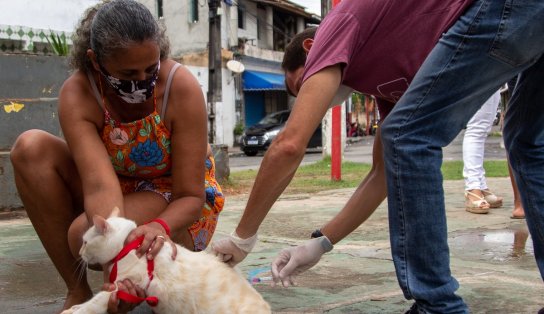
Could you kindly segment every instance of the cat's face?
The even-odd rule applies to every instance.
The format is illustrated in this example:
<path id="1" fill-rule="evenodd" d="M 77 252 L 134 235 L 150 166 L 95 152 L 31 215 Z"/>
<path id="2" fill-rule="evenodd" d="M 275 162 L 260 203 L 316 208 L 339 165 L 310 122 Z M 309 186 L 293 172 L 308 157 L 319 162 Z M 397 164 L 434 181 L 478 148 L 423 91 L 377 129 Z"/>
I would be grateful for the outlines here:
<path id="1" fill-rule="evenodd" d="M 83 235 L 83 244 L 80 251 L 80 255 L 85 262 L 89 264 L 99 264 L 103 265 L 112 260 L 119 252 L 123 248 L 125 239 L 132 230 L 136 228 L 135 222 L 121 217 L 110 217 L 107 220 L 99 216 L 94 216 L 93 221 L 94 225 Z"/>

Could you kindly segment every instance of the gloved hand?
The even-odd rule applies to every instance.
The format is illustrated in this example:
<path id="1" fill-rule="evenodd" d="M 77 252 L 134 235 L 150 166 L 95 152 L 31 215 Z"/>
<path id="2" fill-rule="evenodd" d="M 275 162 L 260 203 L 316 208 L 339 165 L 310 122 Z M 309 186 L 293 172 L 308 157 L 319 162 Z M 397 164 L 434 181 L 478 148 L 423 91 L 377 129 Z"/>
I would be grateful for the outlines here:
<path id="1" fill-rule="evenodd" d="M 307 241 L 303 244 L 298 246 L 285 249 L 281 251 L 272 264 L 272 275 L 275 285 L 280 281 L 284 287 L 288 287 L 290 285 L 294 285 L 294 277 L 299 274 L 309 269 L 317 264 L 323 254 L 332 250 L 333 246 L 329 239 L 325 236 L 321 236 Z"/>
<path id="2" fill-rule="evenodd" d="M 247 239 L 243 239 L 238 236 L 234 230 L 229 237 L 223 238 L 213 242 L 211 245 L 212 253 L 219 257 L 219 259 L 228 264 L 232 267 L 239 263 L 246 257 L 249 252 L 251 252 L 257 241 L 257 234 L 254 235 Z"/>

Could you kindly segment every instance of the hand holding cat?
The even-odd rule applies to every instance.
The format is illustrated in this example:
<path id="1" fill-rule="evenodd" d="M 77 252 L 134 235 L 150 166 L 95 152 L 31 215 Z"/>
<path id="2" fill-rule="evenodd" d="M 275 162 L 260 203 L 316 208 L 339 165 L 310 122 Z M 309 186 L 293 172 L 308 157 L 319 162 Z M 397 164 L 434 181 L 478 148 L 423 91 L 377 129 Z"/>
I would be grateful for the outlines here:
<path id="1" fill-rule="evenodd" d="M 272 263 L 272 274 L 274 285 L 281 282 L 284 287 L 287 287 L 294 284 L 294 277 L 299 274 L 309 269 L 319 262 L 320 258 L 324 253 L 329 252 L 333 248 L 332 244 L 326 236 L 310 239 L 303 244 L 298 246 L 285 249 L 281 251 Z"/>
<path id="2" fill-rule="evenodd" d="M 249 252 L 251 252 L 257 241 L 257 233 L 249 238 L 245 239 L 240 238 L 234 230 L 229 237 L 223 238 L 213 242 L 211 246 L 212 253 L 219 257 L 220 260 L 226 263 L 232 267 L 239 263 L 246 257 Z"/>
<path id="3" fill-rule="evenodd" d="M 159 252 L 166 242 L 170 244 L 172 248 L 172 260 L 176 260 L 175 259 L 177 255 L 177 250 L 176 246 L 167 234 L 166 231 L 161 224 L 157 223 L 149 223 L 139 226 L 130 233 L 125 240 L 125 244 L 129 243 L 134 240 L 140 237 L 140 236 L 144 236 L 144 240 L 140 246 L 136 251 L 137 256 L 140 257 L 146 255 L 147 259 L 153 259 Z"/>
<path id="4" fill-rule="evenodd" d="M 107 291 L 115 291 L 119 290 L 124 291 L 132 295 L 140 297 L 145 299 L 145 291 L 138 286 L 133 284 L 130 280 L 126 279 L 118 282 L 116 284 L 106 283 L 103 286 L 102 290 Z M 127 313 L 131 311 L 139 305 L 139 303 L 130 303 L 119 300 L 116 293 L 112 293 L 108 303 L 107 313 Z"/>

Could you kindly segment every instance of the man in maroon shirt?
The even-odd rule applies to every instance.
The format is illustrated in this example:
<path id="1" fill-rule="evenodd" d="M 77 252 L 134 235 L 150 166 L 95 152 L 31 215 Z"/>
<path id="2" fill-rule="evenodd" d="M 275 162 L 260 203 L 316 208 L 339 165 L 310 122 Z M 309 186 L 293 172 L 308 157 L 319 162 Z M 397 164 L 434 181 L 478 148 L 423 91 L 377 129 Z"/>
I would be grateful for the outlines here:
<path id="1" fill-rule="evenodd" d="M 531 178 L 532 184 L 521 187 L 529 227 L 535 243 L 535 254 L 540 270 L 544 275 L 544 237 L 541 233 L 544 221 L 544 145 L 541 140 L 544 136 L 544 90 L 535 83 L 544 81 L 544 3 L 536 0 L 514 3 L 510 0 L 353 0 L 345 0 L 328 14 L 314 36 L 298 36 L 290 43 L 284 58 L 287 88 L 297 99 L 286 127 L 277 137 L 265 155 L 241 220 L 230 237 L 216 241 L 211 247 L 223 258 L 232 264 L 240 263 L 257 241 L 257 230 L 269 210 L 291 180 L 304 155 L 307 142 L 331 104 L 338 103 L 335 95 L 353 89 L 376 97 L 382 116 L 392 110 L 381 126 L 381 133 L 375 139 L 374 168 L 334 219 L 312 235 L 312 239 L 299 246 L 283 250 L 271 266 L 274 280 L 288 287 L 295 275 L 315 265 L 323 254 L 366 219 L 388 193 L 391 248 L 398 280 L 406 298 L 415 300 L 411 313 L 468 313 L 468 307 L 455 292 L 460 284 L 451 276 L 441 172 L 441 149 L 451 142 L 470 118 L 500 85 L 519 73 L 521 80 L 514 94 L 529 96 L 516 98 L 505 126 L 505 139 L 517 178 Z M 380 162 L 382 145 L 385 164 Z"/>

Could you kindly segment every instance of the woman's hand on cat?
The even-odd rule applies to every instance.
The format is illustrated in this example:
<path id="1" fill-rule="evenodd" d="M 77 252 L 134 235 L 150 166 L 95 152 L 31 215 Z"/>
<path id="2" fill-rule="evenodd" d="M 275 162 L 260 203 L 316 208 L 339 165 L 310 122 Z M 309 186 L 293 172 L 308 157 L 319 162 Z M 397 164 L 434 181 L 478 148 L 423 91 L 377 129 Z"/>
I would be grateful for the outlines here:
<path id="1" fill-rule="evenodd" d="M 112 293 L 108 303 L 108 307 L 107 312 L 112 314 L 116 314 L 127 313 L 131 311 L 138 306 L 142 302 L 134 303 L 130 303 L 119 300 L 116 293 Z M 129 279 L 125 279 L 116 283 L 119 290 L 124 291 L 132 295 L 142 298 L 146 297 L 144 290 L 138 286 L 133 284 Z M 116 289 L 115 284 L 105 283 L 102 290 L 109 291 L 115 291 Z"/>
<path id="2" fill-rule="evenodd" d="M 138 257 L 146 255 L 146 258 L 150 260 L 155 258 L 166 242 L 172 246 L 172 254 L 171 256 L 172 260 L 175 260 L 177 253 L 177 248 L 175 244 L 165 232 L 164 228 L 159 224 L 150 224 L 152 223 L 139 226 L 130 233 L 125 241 L 125 244 L 130 242 L 144 235 L 144 239 L 140 246 L 136 249 L 136 253 Z"/>
<path id="3" fill-rule="evenodd" d="M 228 264 L 232 267 L 241 262 L 253 248 L 257 241 L 257 234 L 254 235 L 247 239 L 243 239 L 238 236 L 234 230 L 229 237 L 223 238 L 213 242 L 211 246 L 212 250 L 212 253 L 219 257 L 220 260 Z"/>

